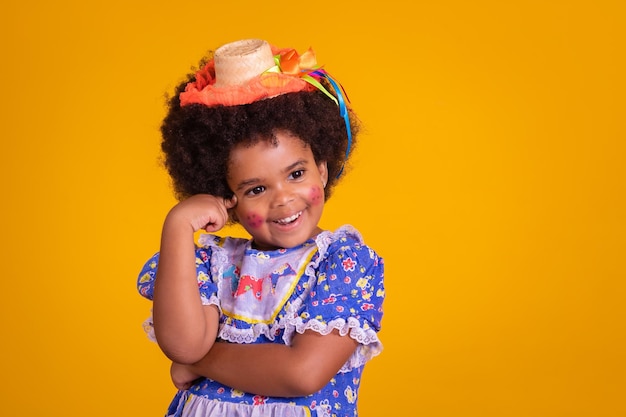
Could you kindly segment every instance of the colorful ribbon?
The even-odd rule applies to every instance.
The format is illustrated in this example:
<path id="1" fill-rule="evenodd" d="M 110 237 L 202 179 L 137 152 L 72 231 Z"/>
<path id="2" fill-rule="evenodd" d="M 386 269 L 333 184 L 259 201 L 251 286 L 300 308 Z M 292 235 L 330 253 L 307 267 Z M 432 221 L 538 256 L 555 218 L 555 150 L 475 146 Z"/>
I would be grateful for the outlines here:
<path id="1" fill-rule="evenodd" d="M 315 55 L 312 49 L 310 48 L 300 56 L 295 49 L 291 49 L 274 56 L 275 66 L 267 70 L 267 72 L 276 72 L 289 74 L 300 78 L 312 85 L 330 98 L 339 106 L 340 114 L 345 120 L 348 141 L 345 156 L 344 162 L 337 176 L 337 179 L 342 173 L 352 145 L 352 134 L 350 125 L 349 114 L 346 102 L 349 100 L 342 86 L 330 76 L 327 71 L 317 65 Z M 317 78 L 324 78 L 330 83 L 334 90 L 336 97 L 329 92 L 320 82 Z"/>
<path id="2" fill-rule="evenodd" d="M 321 70 L 315 70 L 312 74 L 324 77 L 332 86 L 337 95 L 337 99 L 333 101 L 338 104 L 340 110 L 340 114 L 344 119 L 346 125 L 347 135 L 347 139 L 348 139 L 344 162 L 337 176 L 337 178 L 342 174 L 345 164 L 345 162 L 348 158 L 352 143 L 352 136 L 349 117 L 349 114 L 346 103 L 344 99 L 344 94 L 346 100 L 348 99 L 342 86 L 337 82 L 324 70 L 320 69 Z"/>

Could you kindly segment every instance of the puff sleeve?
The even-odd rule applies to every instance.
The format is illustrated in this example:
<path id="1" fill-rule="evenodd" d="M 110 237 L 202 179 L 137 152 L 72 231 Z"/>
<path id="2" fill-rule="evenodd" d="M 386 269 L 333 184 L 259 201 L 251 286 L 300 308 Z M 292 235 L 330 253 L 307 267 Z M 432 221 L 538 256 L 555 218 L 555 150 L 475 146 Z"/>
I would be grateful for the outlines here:
<path id="1" fill-rule="evenodd" d="M 384 286 L 384 261 L 372 249 L 358 241 L 349 239 L 334 242 L 328 249 L 327 256 L 319 264 L 316 275 L 317 279 L 311 290 L 309 297 L 300 313 L 297 331 L 301 333 L 306 330 L 314 330 L 322 334 L 328 334 L 336 328 L 342 335 L 348 335 L 359 342 L 361 346 L 351 360 L 351 366 L 358 366 L 381 352 L 382 346 L 377 334 L 380 329 L 383 314 Z"/>
<path id="2" fill-rule="evenodd" d="M 210 272 L 211 268 L 210 263 L 212 247 L 198 247 L 196 250 L 196 273 L 200 298 L 203 305 L 209 305 L 213 304 L 219 306 L 219 302 L 217 296 L 217 285 L 212 278 Z M 137 288 L 140 295 L 150 300 L 153 300 L 154 288 L 160 253 L 155 253 L 144 265 L 139 274 L 137 281 Z M 151 317 L 144 322 L 144 329 L 150 338 L 154 341 L 154 335 L 152 321 Z"/>

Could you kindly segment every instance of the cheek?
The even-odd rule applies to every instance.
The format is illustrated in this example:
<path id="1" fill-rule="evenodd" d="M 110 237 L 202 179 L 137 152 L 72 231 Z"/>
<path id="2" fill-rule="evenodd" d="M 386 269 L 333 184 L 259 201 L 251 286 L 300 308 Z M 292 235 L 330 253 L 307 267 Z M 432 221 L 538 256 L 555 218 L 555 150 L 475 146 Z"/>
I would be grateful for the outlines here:
<path id="1" fill-rule="evenodd" d="M 321 187 L 316 186 L 311 188 L 309 195 L 310 202 L 314 205 L 318 205 L 323 203 L 324 201 L 324 194 L 323 189 L 319 188 Z"/>
<path id="2" fill-rule="evenodd" d="M 246 215 L 244 220 L 247 225 L 252 228 L 257 228 L 261 226 L 264 222 L 264 219 L 259 215 L 255 213 L 248 213 L 250 214 Z"/>

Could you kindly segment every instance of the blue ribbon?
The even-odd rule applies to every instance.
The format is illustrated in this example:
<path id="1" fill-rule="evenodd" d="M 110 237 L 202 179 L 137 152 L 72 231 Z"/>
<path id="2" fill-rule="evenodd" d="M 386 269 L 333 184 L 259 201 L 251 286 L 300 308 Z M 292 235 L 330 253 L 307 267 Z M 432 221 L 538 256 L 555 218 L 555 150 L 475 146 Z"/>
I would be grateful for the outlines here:
<path id="1" fill-rule="evenodd" d="M 344 162 L 337 176 L 338 179 L 342 173 L 351 148 L 352 142 L 352 134 L 351 130 L 348 109 L 344 97 L 343 92 L 343 88 L 324 70 L 316 70 L 312 72 L 311 71 L 310 75 L 316 75 L 324 78 L 329 81 L 333 88 L 337 96 L 337 103 L 339 107 L 340 114 L 344 119 L 346 127 L 348 141 L 345 156 Z"/>

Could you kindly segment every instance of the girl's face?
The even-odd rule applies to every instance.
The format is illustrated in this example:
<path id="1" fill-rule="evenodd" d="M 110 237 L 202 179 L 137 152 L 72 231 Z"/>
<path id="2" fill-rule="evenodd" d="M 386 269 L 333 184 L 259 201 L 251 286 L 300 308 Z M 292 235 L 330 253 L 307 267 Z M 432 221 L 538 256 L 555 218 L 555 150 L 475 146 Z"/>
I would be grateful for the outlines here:
<path id="1" fill-rule="evenodd" d="M 236 197 L 236 205 L 233 209 L 238 220 L 253 238 L 253 243 L 257 249 L 266 250 L 294 247 L 317 235 L 321 230 L 318 225 L 324 207 L 324 188 L 328 178 L 326 162 L 316 164 L 311 149 L 297 137 L 284 132 L 276 133 L 277 145 L 263 140 L 250 147 L 239 146 L 230 151 L 228 184 Z"/>

